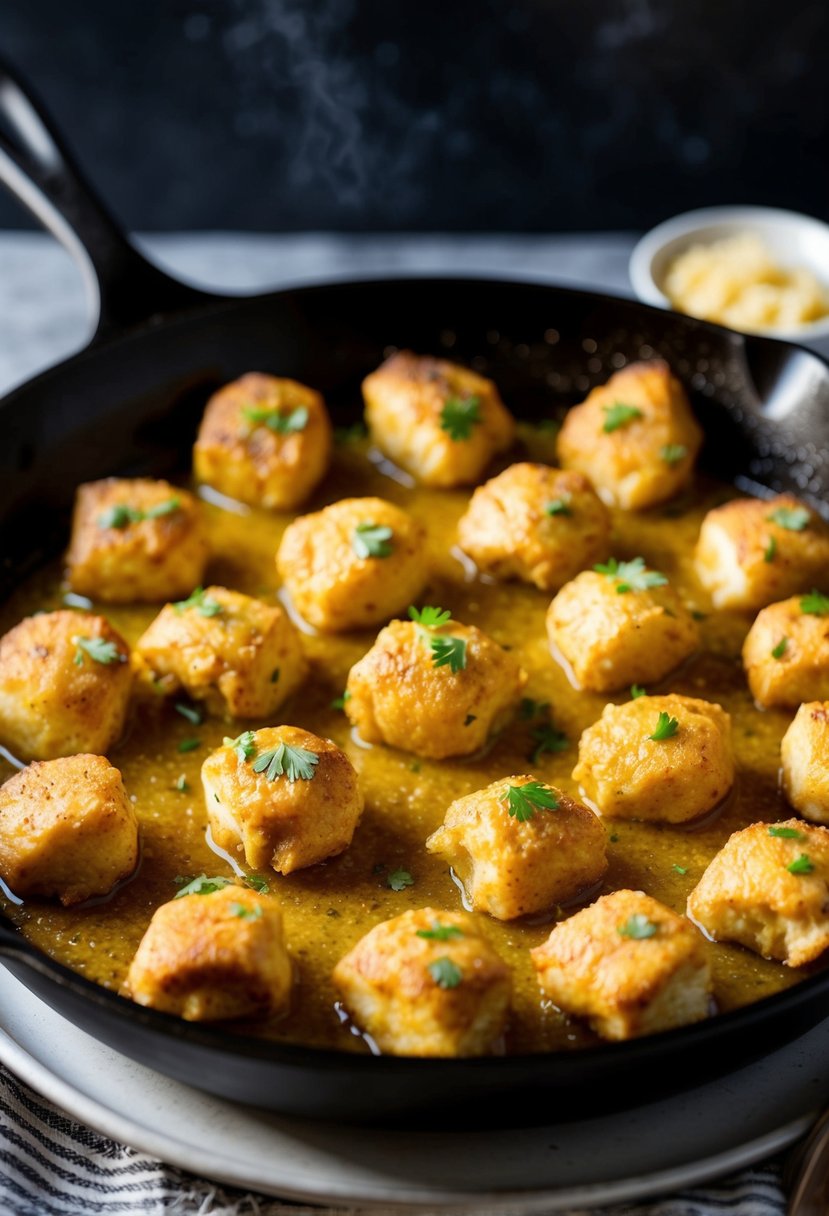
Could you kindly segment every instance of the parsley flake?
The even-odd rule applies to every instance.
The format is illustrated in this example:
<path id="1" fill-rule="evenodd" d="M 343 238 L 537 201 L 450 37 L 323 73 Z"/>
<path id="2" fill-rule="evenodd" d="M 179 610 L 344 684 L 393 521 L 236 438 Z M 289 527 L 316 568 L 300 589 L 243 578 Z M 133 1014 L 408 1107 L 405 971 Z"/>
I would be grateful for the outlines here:
<path id="1" fill-rule="evenodd" d="M 433 657 L 433 667 L 449 666 L 452 673 L 456 673 L 466 668 L 466 662 L 467 642 L 463 639 L 452 636 L 435 636 L 430 639 L 430 646 Z"/>
<path id="2" fill-rule="evenodd" d="M 634 700 L 647 695 L 647 691 L 646 688 L 637 684 L 633 684 L 630 688 L 630 697 Z"/>
<path id="3" fill-rule="evenodd" d="M 805 838 L 804 834 L 798 830 L 793 828 L 782 826 L 770 826 L 768 829 L 768 835 L 775 838 L 794 839 L 800 840 Z"/>
<path id="4" fill-rule="evenodd" d="M 184 774 L 181 774 L 175 783 L 174 788 L 180 792 L 189 792 L 190 787 Z"/>
<path id="5" fill-rule="evenodd" d="M 341 695 L 330 702 L 330 708 L 337 710 L 344 710 L 346 702 L 351 699 L 351 693 L 346 689 Z"/>
<path id="6" fill-rule="evenodd" d="M 208 878 L 204 872 L 186 883 L 176 894 L 176 899 L 192 895 L 206 895 L 223 889 L 234 884 L 234 880 L 223 877 L 214 877 Z"/>
<path id="7" fill-rule="evenodd" d="M 371 521 L 365 521 L 357 524 L 352 537 L 352 548 L 358 558 L 364 559 L 389 557 L 393 551 L 393 531 L 391 527 L 383 525 L 378 525 Z"/>
<path id="8" fill-rule="evenodd" d="M 674 863 L 671 868 L 678 874 L 681 875 L 686 875 L 688 871 L 687 867 L 682 866 L 678 864 Z"/>
<path id="9" fill-rule="evenodd" d="M 421 938 L 429 940 L 445 941 L 458 938 L 463 937 L 463 932 L 458 926 L 449 924 L 442 924 L 434 920 L 430 929 L 420 929 L 416 931 L 416 935 Z"/>
<path id="10" fill-rule="evenodd" d="M 807 854 L 802 853 L 786 867 L 787 871 L 793 874 L 810 874 L 815 868 L 813 863 Z"/>
<path id="11" fill-rule="evenodd" d="M 245 877 L 245 883 L 252 889 L 261 894 L 265 894 L 269 893 L 270 888 L 267 880 L 261 876 L 254 874 Z"/>
<path id="12" fill-rule="evenodd" d="M 529 756 L 529 762 L 535 765 L 543 754 L 554 754 L 566 750 L 569 745 L 569 740 L 566 734 L 555 728 L 551 721 L 535 727 L 530 734 L 535 744 Z"/>
<path id="13" fill-rule="evenodd" d="M 809 594 L 801 597 L 800 604 L 801 612 L 805 614 L 821 616 L 829 614 L 829 598 L 815 589 Z"/>
<path id="14" fill-rule="evenodd" d="M 454 961 L 445 956 L 435 960 L 428 964 L 428 971 L 439 988 L 446 989 L 453 989 L 461 983 L 463 977 L 461 970 Z"/>
<path id="15" fill-rule="evenodd" d="M 778 660 L 782 658 L 786 651 L 788 646 L 788 637 L 783 637 L 772 649 L 770 653 L 772 657 Z"/>
<path id="16" fill-rule="evenodd" d="M 238 902 L 232 902 L 228 907 L 231 914 L 242 919 L 259 919 L 262 915 L 262 907 L 258 904 L 251 907 Z"/>
<path id="17" fill-rule="evenodd" d="M 119 651 L 116 643 L 99 638 L 92 638 L 82 635 L 74 635 L 71 641 L 76 647 L 73 663 L 78 666 L 82 666 L 84 662 L 84 655 L 88 655 L 91 659 L 100 664 L 107 666 L 117 662 L 125 662 L 127 657 Z"/>
<path id="18" fill-rule="evenodd" d="M 175 710 L 193 725 L 201 725 L 204 719 L 201 709 L 184 703 L 175 703 Z"/>
<path id="19" fill-rule="evenodd" d="M 197 609 L 200 614 L 209 618 L 222 613 L 222 605 L 202 587 L 197 587 L 186 600 L 180 601 L 174 604 L 175 611 L 180 614 L 192 608 Z"/>
<path id="20" fill-rule="evenodd" d="M 767 519 L 790 531 L 803 531 L 810 522 L 810 513 L 805 507 L 787 507 L 783 506 L 776 509 L 768 515 Z"/>
<path id="21" fill-rule="evenodd" d="M 264 773 L 268 781 L 274 781 L 278 776 L 285 775 L 292 784 L 297 780 L 310 781 L 315 775 L 315 769 L 319 762 L 319 755 L 301 747 L 296 747 L 280 742 L 277 747 L 264 752 L 256 758 L 253 764 L 253 772 Z"/>
<path id="22" fill-rule="evenodd" d="M 285 435 L 301 431 L 306 427 L 309 419 L 309 410 L 304 406 L 299 406 L 284 414 L 277 408 L 266 408 L 244 407 L 242 411 L 244 418 L 249 422 L 255 425 L 264 425 L 274 433 Z"/>
<path id="23" fill-rule="evenodd" d="M 677 719 L 672 717 L 665 711 L 660 711 L 656 727 L 653 734 L 648 736 L 649 739 L 655 741 L 662 741 L 670 738 L 676 735 L 679 727 L 679 723 Z"/>
<path id="24" fill-rule="evenodd" d="M 771 536 L 764 551 L 763 556 L 764 562 L 769 563 L 773 561 L 777 551 L 777 542 L 775 537 Z"/>
<path id="25" fill-rule="evenodd" d="M 98 517 L 98 526 L 103 529 L 109 528 L 122 529 L 133 523 L 137 523 L 163 517 L 177 511 L 181 505 L 179 497 L 174 496 L 146 510 L 132 507 L 126 504 L 115 504 Z"/>
<path id="26" fill-rule="evenodd" d="M 619 594 L 632 591 L 641 591 L 668 584 L 668 579 L 664 574 L 646 568 L 644 558 L 640 556 L 630 560 L 621 562 L 611 557 L 608 562 L 595 565 L 594 570 L 617 582 L 616 589 Z"/>
<path id="27" fill-rule="evenodd" d="M 234 749 L 238 758 L 243 761 L 249 760 L 257 754 L 257 747 L 253 730 L 248 730 L 243 732 L 234 739 L 227 736 L 223 738 L 223 745 Z"/>
<path id="28" fill-rule="evenodd" d="M 616 402 L 610 406 L 603 406 L 605 417 L 602 429 L 604 433 L 611 433 L 628 425 L 635 419 L 643 417 L 643 413 L 639 408 Z"/>
<path id="29" fill-rule="evenodd" d="M 526 822 L 532 819 L 537 809 L 554 810 L 559 806 L 558 799 L 553 790 L 539 782 L 533 781 L 520 786 L 507 785 L 500 797 L 501 801 L 506 801 L 509 816 L 514 818 L 519 822 Z"/>
<path id="30" fill-rule="evenodd" d="M 188 753 L 197 749 L 201 746 L 201 741 L 197 738 L 188 738 L 181 741 L 178 746 L 179 753 Z"/>
<path id="31" fill-rule="evenodd" d="M 539 702 L 527 697 L 521 699 L 519 710 L 520 719 L 527 720 L 542 716 L 549 710 L 549 702 Z"/>
<path id="32" fill-rule="evenodd" d="M 660 452 L 660 456 L 663 461 L 670 465 L 677 464 L 685 458 L 688 450 L 685 444 L 669 444 L 662 447 Z"/>
<path id="33" fill-rule="evenodd" d="M 480 399 L 476 396 L 471 396 L 467 398 L 449 397 L 445 402 L 440 413 L 440 428 L 448 433 L 452 441 L 469 440 L 474 427 L 483 421 L 480 410 Z"/>
<path id="34" fill-rule="evenodd" d="M 551 516 L 568 516 L 572 515 L 572 510 L 568 501 L 562 498 L 557 498 L 546 503 L 544 510 L 545 514 Z"/>
<path id="35" fill-rule="evenodd" d="M 391 873 L 387 877 L 387 885 L 392 891 L 399 892 L 414 885 L 414 879 L 411 873 L 403 869 L 398 869 Z"/>
<path id="36" fill-rule="evenodd" d="M 408 609 L 409 618 L 425 629 L 435 629 L 443 627 L 451 620 L 451 612 L 438 607 L 430 606 L 424 606 L 421 610 L 411 605 Z"/>
<path id="37" fill-rule="evenodd" d="M 643 940 L 655 936 L 658 931 L 658 925 L 653 922 L 643 913 L 633 913 L 624 924 L 618 926 L 617 931 L 621 936 L 636 940 Z"/>

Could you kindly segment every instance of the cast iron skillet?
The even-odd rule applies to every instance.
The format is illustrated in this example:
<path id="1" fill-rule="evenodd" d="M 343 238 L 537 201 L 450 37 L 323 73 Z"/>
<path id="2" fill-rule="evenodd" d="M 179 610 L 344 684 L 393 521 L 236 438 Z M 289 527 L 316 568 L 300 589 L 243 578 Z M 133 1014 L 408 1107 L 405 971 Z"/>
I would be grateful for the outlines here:
<path id="1" fill-rule="evenodd" d="M 565 407 L 626 360 L 661 354 L 685 382 L 705 427 L 707 466 L 720 475 L 770 489 L 794 490 L 821 506 L 829 485 L 829 367 L 817 356 L 790 344 L 754 338 L 609 296 L 528 283 L 443 278 L 338 283 L 236 300 L 209 295 L 172 280 L 141 258 L 85 184 L 46 118 L 11 72 L 0 69 L 0 178 L 82 261 L 99 296 L 98 326 L 88 347 L 0 400 L 0 596 L 65 542 L 70 504 L 77 483 L 108 475 L 184 473 L 199 414 L 212 389 L 252 368 L 294 377 L 321 390 L 340 424 L 359 416 L 359 382 L 392 345 L 448 355 L 492 375 L 511 409 L 528 418 Z M 698 1025 L 630 1042 L 559 1054 L 448 1061 L 376 1058 L 252 1040 L 147 1010 L 100 988 L 38 951 L 0 917 L 0 954 L 7 968 L 38 996 L 101 1041 L 164 1073 L 222 1096 L 290 1113 L 365 1122 L 496 1123 L 598 1113 L 676 1091 L 737 1067 L 818 1023 L 829 1004 L 829 970 L 812 975 L 785 992 Z"/>

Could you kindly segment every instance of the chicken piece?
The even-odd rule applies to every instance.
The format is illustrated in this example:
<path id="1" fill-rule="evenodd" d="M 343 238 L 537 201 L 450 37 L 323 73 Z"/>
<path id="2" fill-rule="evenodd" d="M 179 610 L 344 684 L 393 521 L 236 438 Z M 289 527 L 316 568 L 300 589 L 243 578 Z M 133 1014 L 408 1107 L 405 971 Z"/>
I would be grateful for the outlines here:
<path id="1" fill-rule="evenodd" d="M 332 978 L 358 1028 L 372 1037 L 382 1052 L 399 1056 L 456 1057 L 491 1054 L 504 1030 L 512 990 L 511 970 L 479 932 L 475 920 L 468 915 L 427 907 L 407 912 L 373 927 L 336 966 Z"/>
<path id="2" fill-rule="evenodd" d="M 717 704 L 671 693 L 665 696 L 642 696 L 621 705 L 607 704 L 600 719 L 582 733 L 579 745 L 579 759 L 572 775 L 590 803 L 605 817 L 680 823 L 689 822 L 713 810 L 727 795 L 735 781 L 730 716 Z"/>
<path id="3" fill-rule="evenodd" d="M 645 509 L 672 498 L 689 483 L 703 437 L 683 387 L 664 362 L 656 360 L 631 364 L 612 375 L 605 385 L 593 389 L 584 402 L 568 411 L 558 437 L 557 451 L 563 467 L 580 471 L 589 477 L 604 502 L 629 510 Z"/>
<path id="4" fill-rule="evenodd" d="M 284 941 L 282 914 L 274 898 L 232 884 L 206 894 L 194 894 L 165 903 L 156 910 L 130 966 L 124 993 L 136 1002 L 191 1021 L 214 1021 L 281 1014 L 289 1006 L 292 978 L 291 962 Z"/>
<path id="5" fill-rule="evenodd" d="M 442 826 L 427 839 L 426 849 L 443 857 L 462 881 L 472 907 L 503 921 L 544 911 L 574 899 L 601 881 L 607 869 L 605 829 L 594 813 L 555 788 L 546 785 L 529 775 L 507 777 L 450 804 Z"/>
<path id="6" fill-rule="evenodd" d="M 242 855 L 252 869 L 271 867 L 283 876 L 340 854 L 349 846 L 363 809 L 363 797 L 355 770 L 346 755 L 331 742 L 291 725 L 245 732 L 208 756 L 201 769 L 209 825 L 216 845 L 229 852 Z"/>
<path id="7" fill-rule="evenodd" d="M 548 591 L 555 591 L 584 568 L 607 556 L 610 536 L 610 516 L 587 479 L 581 473 L 558 470 L 542 464 L 521 463 L 512 465 L 474 492 L 469 505 L 457 528 L 460 547 L 472 558 L 480 570 L 501 579 L 516 578 Z"/>
<path id="8" fill-rule="evenodd" d="M 407 512 L 383 499 L 371 497 L 339 500 L 319 512 L 296 518 L 286 529 L 277 556 L 278 572 L 295 606 L 304 619 L 320 630 L 334 632 L 377 625 L 406 608 L 421 592 L 429 576 L 425 529 Z"/>
<path id="9" fill-rule="evenodd" d="M 829 824 L 829 702 L 814 701 L 800 706 L 781 743 L 782 773 L 782 785 L 789 803 L 803 817 L 817 823 Z"/>
<path id="10" fill-rule="evenodd" d="M 323 399 L 316 391 L 293 380 L 250 372 L 220 389 L 211 397 L 202 420 L 194 450 L 194 471 L 196 479 L 241 502 L 273 510 L 290 510 L 306 500 L 329 468 L 332 448 L 332 428 Z"/>
<path id="11" fill-rule="evenodd" d="M 768 500 L 741 498 L 730 501 L 708 512 L 703 522 L 695 550 L 695 566 L 700 581 L 709 593 L 715 608 L 755 611 L 769 604 L 817 585 L 829 589 L 829 526 L 812 510 L 792 495 L 784 494 Z"/>
<path id="12" fill-rule="evenodd" d="M 127 643 L 103 617 L 63 610 L 26 617 L 0 639 L 0 741 L 22 760 L 55 758 L 83 752 L 104 753 L 122 736 L 132 681 Z"/>
<path id="13" fill-rule="evenodd" d="M 222 587 L 212 586 L 183 602 L 166 605 L 136 644 L 135 652 L 142 674 L 165 693 L 174 693 L 183 688 L 196 701 L 203 702 L 211 713 L 232 718 L 258 718 L 271 716 L 301 684 L 309 669 L 298 633 L 283 609 Z"/>
<path id="14" fill-rule="evenodd" d="M 625 1040 L 704 1020 L 711 1011 L 712 980 L 704 939 L 689 921 L 641 891 L 617 890 L 555 926 L 546 942 L 530 951 L 543 994 L 568 1014 L 586 1018 L 596 1033 L 607 1040 Z"/>
<path id="15" fill-rule="evenodd" d="M 402 350 L 388 359 L 363 381 L 365 417 L 373 442 L 388 457 L 427 486 L 452 487 L 476 482 L 495 455 L 511 446 L 515 431 L 515 421 L 503 405 L 494 382 L 468 369 L 447 361 Z"/>
<path id="16" fill-rule="evenodd" d="M 813 962 L 829 945 L 829 829 L 805 823 L 795 818 L 777 824 L 755 823 L 733 834 L 709 865 L 688 899 L 687 913 L 714 941 L 735 941 L 760 954 L 795 967 Z"/>
<path id="17" fill-rule="evenodd" d="M 749 687 L 756 702 L 766 708 L 777 707 L 795 709 L 802 703 L 817 700 L 829 700 L 829 597 L 812 593 L 805 596 L 797 596 L 766 607 L 758 614 L 744 642 L 742 656 Z"/>
<path id="18" fill-rule="evenodd" d="M 102 756 L 83 754 L 35 763 L 14 775 L 0 789 L 0 877 L 19 898 L 42 896 L 59 899 L 66 907 L 96 896 L 104 896 L 135 870 L 139 855 L 139 830 L 135 809 L 123 785 L 120 772 Z"/>
<path id="19" fill-rule="evenodd" d="M 77 489 L 70 544 L 66 557 L 68 582 L 73 591 L 100 601 L 116 603 L 165 601 L 185 596 L 202 580 L 208 556 L 208 543 L 198 504 L 192 494 L 161 480 L 111 478 L 82 485 Z"/>
<path id="20" fill-rule="evenodd" d="M 606 573 L 584 571 L 561 589 L 550 604 L 546 618 L 548 637 L 554 656 L 563 658 L 571 672 L 578 689 L 599 692 L 614 692 L 635 682 L 648 683 L 660 680 L 694 652 L 699 640 L 697 625 L 663 575 L 645 569 L 641 557 L 629 562 L 609 562 Z"/>
<path id="21" fill-rule="evenodd" d="M 506 724 L 519 702 L 528 676 L 505 650 L 480 630 L 451 620 L 439 609 L 424 608 L 420 617 L 442 621 L 435 627 L 395 620 L 380 632 L 370 651 L 350 669 L 347 684 L 346 714 L 365 742 L 385 743 L 422 756 L 436 759 L 473 754 L 483 746 L 491 734 Z"/>

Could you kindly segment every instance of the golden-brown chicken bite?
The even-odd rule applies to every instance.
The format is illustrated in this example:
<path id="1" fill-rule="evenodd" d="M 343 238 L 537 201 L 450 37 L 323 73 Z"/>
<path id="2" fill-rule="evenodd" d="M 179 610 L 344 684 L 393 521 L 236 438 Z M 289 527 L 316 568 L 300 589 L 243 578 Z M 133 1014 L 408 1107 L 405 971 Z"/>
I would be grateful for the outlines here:
<path id="1" fill-rule="evenodd" d="M 427 486 L 452 487 L 476 482 L 494 456 L 511 445 L 515 431 L 515 421 L 503 405 L 494 382 L 468 369 L 442 359 L 402 351 L 393 355 L 363 381 L 365 417 L 373 441 L 387 457 Z"/>
<path id="2" fill-rule="evenodd" d="M 0 741 L 21 760 L 56 758 L 82 752 L 104 753 L 119 739 L 123 731 L 132 681 L 127 644 L 103 617 L 65 610 L 26 617 L 0 639 Z"/>
<path id="3" fill-rule="evenodd" d="M 424 907 L 374 926 L 337 965 L 332 977 L 356 1026 L 372 1037 L 382 1052 L 401 1056 L 454 1057 L 490 1054 L 503 1034 L 511 995 L 511 972 L 468 915 Z"/>
<path id="4" fill-rule="evenodd" d="M 709 511 L 703 521 L 695 551 L 695 566 L 700 582 L 709 592 L 715 608 L 756 611 L 766 605 L 815 586 L 829 588 L 829 526 L 812 510 L 792 495 L 784 494 L 768 500 L 738 498 Z"/>
<path id="5" fill-rule="evenodd" d="M 688 899 L 687 913 L 715 941 L 735 941 L 767 958 L 776 959 L 795 967 L 814 961 L 829 945 L 829 829 L 792 819 L 776 824 L 756 823 L 731 835 L 723 848 L 716 854 Z"/>
<path id="6" fill-rule="evenodd" d="M 269 867 L 284 875 L 342 853 L 350 844 L 364 805 L 356 772 L 347 756 L 331 742 L 291 725 L 246 731 L 209 755 L 201 768 L 208 820 L 215 843 L 228 852 L 242 856 L 253 869 Z"/>
<path id="7" fill-rule="evenodd" d="M 677 494 L 690 480 L 703 436 L 682 386 L 663 361 L 634 363 L 613 374 L 605 385 L 593 389 L 584 402 L 568 411 L 558 437 L 557 451 L 562 466 L 585 473 L 606 503 L 630 510 L 642 509 L 661 503 Z"/>
<path id="8" fill-rule="evenodd" d="M 22 898 L 41 896 L 59 899 L 66 907 L 108 893 L 135 870 L 139 854 L 139 833 L 136 812 L 123 784 L 120 772 L 102 756 L 83 754 L 35 763 L 10 778 L 0 789 L 0 875 L 14 893 Z"/>
<path id="9" fill-rule="evenodd" d="M 115 603 L 166 601 L 185 596 L 202 580 L 208 556 L 208 544 L 198 502 L 191 494 L 162 480 L 110 478 L 80 486 L 77 491 L 67 561 L 67 578 L 73 591 L 100 601 Z"/>
<path id="10" fill-rule="evenodd" d="M 579 689 L 598 692 L 614 692 L 635 682 L 646 683 L 660 680 L 689 656 L 699 644 L 697 624 L 662 574 L 645 568 L 642 557 L 629 562 L 609 561 L 602 570 L 584 571 L 560 590 L 548 608 L 546 623 L 552 654 L 565 660 Z"/>
<path id="11" fill-rule="evenodd" d="M 278 571 L 294 605 L 305 620 L 322 631 L 335 632 L 376 625 L 405 609 L 420 594 L 429 575 L 425 528 L 406 511 L 380 498 L 369 497 L 339 500 L 320 511 L 297 518 L 286 528 L 277 556 Z"/>
<path id="12" fill-rule="evenodd" d="M 268 717 L 274 713 L 302 682 L 309 670 L 299 635 L 283 608 L 213 585 L 176 604 L 167 604 L 135 645 L 135 654 L 142 677 L 151 679 L 156 689 L 168 694 L 184 689 L 194 700 L 204 703 L 211 713 L 234 718 Z"/>
<path id="13" fill-rule="evenodd" d="M 692 821 L 714 809 L 728 794 L 735 780 L 730 717 L 718 704 L 674 694 L 662 696 L 641 696 L 621 705 L 607 704 L 600 719 L 581 734 L 578 762 L 572 774 L 588 800 L 603 816 L 677 823 Z"/>
<path id="14" fill-rule="evenodd" d="M 587 1019 L 597 1034 L 608 1040 L 624 1040 L 704 1020 L 711 1011 L 712 980 L 704 939 L 689 921 L 639 890 L 617 890 L 555 926 L 546 942 L 530 952 L 541 990 L 555 1005 L 566 1012 Z"/>
<path id="15" fill-rule="evenodd" d="M 560 470 L 541 464 L 521 463 L 512 465 L 474 491 L 468 507 L 458 524 L 458 543 L 482 571 L 501 579 L 516 578 L 548 591 L 555 591 L 580 571 L 607 556 L 610 533 L 610 516 L 585 476 L 577 472 Z"/>
<path id="16" fill-rule="evenodd" d="M 381 631 L 369 652 L 351 668 L 347 683 L 346 714 L 366 743 L 385 743 L 422 756 L 438 759 L 471 754 L 481 748 L 492 733 L 507 723 L 518 704 L 528 676 L 503 648 L 476 627 L 453 621 L 448 612 L 428 607 L 416 611 L 419 621 L 393 621 Z"/>
<path id="17" fill-rule="evenodd" d="M 770 605 L 759 613 L 744 642 L 742 656 L 749 687 L 757 703 L 764 707 L 796 708 L 803 702 L 829 699 L 829 598 L 815 592 Z"/>
<path id="18" fill-rule="evenodd" d="M 801 815 L 816 823 L 829 824 L 829 701 L 802 703 L 781 742 L 782 783 L 788 802 Z"/>
<path id="19" fill-rule="evenodd" d="M 601 881 L 607 869 L 605 829 L 595 814 L 557 789 L 526 775 L 507 777 L 450 804 L 442 826 L 429 837 L 425 848 L 447 860 L 463 884 L 472 907 L 502 920 L 542 912 L 574 899 Z"/>
<path id="20" fill-rule="evenodd" d="M 276 900 L 234 883 L 206 894 L 191 894 L 165 903 L 157 909 L 131 963 L 124 992 L 136 1002 L 191 1021 L 213 1021 L 276 1015 L 288 1009 L 293 972 L 284 939 L 282 915 Z"/>
<path id="21" fill-rule="evenodd" d="M 194 450 L 194 471 L 196 479 L 241 502 L 274 510 L 289 510 L 306 500 L 329 467 L 332 447 L 332 428 L 323 399 L 315 390 L 293 380 L 250 372 L 220 389 L 211 397 L 202 420 Z"/>

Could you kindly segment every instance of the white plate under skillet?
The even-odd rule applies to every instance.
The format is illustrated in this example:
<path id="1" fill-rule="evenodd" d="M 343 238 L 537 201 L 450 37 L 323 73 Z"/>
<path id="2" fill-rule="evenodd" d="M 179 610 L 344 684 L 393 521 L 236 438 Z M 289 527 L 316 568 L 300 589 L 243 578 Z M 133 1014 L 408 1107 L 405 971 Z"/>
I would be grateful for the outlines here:
<path id="1" fill-rule="evenodd" d="M 50 1009 L 4 970 L 0 983 L 0 1060 L 18 1076 L 72 1116 L 119 1141 L 211 1180 L 294 1200 L 389 1210 L 429 1205 L 515 1213 L 584 1208 L 676 1191 L 752 1164 L 785 1147 L 805 1132 L 816 1112 L 829 1098 L 829 1020 L 793 1044 L 770 1052 L 762 1062 L 677 1097 L 609 1117 L 567 1123 L 567 1110 L 549 1109 L 547 1125 L 515 1130 L 420 1133 L 344 1127 L 284 1118 L 209 1096 L 150 1070 L 98 1043 Z"/>

